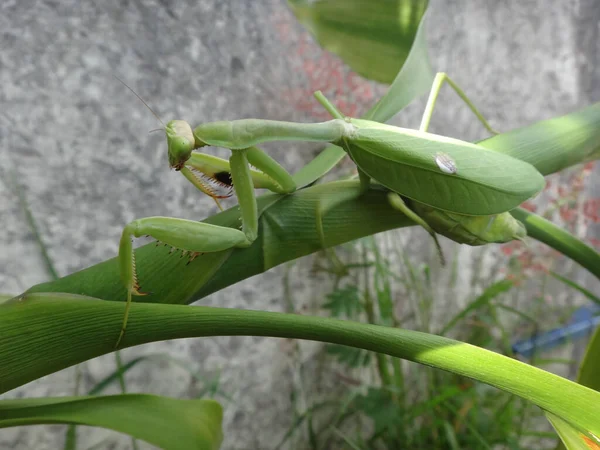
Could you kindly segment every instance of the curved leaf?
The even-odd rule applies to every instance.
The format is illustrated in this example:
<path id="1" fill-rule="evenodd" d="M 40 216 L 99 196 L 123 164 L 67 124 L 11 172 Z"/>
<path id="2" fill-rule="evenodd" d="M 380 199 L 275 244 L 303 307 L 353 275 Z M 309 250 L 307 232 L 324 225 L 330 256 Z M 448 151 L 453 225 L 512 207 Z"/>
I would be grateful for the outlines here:
<path id="1" fill-rule="evenodd" d="M 596 450 L 600 449 L 600 438 L 596 435 L 579 429 L 568 422 L 550 413 L 546 413 L 546 416 L 560 437 L 562 441 L 563 446 L 559 445 L 559 448 L 565 448 L 569 450 Z"/>
<path id="2" fill-rule="evenodd" d="M 583 360 L 580 366 L 577 381 L 581 384 L 597 391 L 600 391 L 600 328 L 597 328 L 593 334 L 586 349 L 586 352 Z"/>
<path id="3" fill-rule="evenodd" d="M 367 0 L 321 0 L 317 1 L 299 0 L 289 0 L 288 3 L 299 21 L 306 27 L 324 49 L 336 54 L 357 73 L 367 78 L 384 83 L 389 83 L 393 81 L 409 53 L 421 19 L 427 8 L 427 0 L 381 0 L 377 1 Z"/>
<path id="4" fill-rule="evenodd" d="M 586 108 L 560 117 L 538 122 L 529 126 L 506 132 L 479 142 L 478 145 L 509 155 L 531 164 L 543 175 L 547 175 L 558 172 L 571 166 L 600 158 L 600 102 Z"/>
<path id="5" fill-rule="evenodd" d="M 188 265 L 186 259 L 170 253 L 169 248 L 150 244 L 136 249 L 136 264 L 140 283 L 151 295 L 136 298 L 134 301 L 174 303 L 189 303 L 241 280 L 248 278 L 290 260 L 319 251 L 322 247 L 317 231 L 315 212 L 319 206 L 329 198 L 337 198 L 342 193 L 348 197 L 348 191 L 355 192 L 355 198 L 338 204 L 328 212 L 323 221 L 327 245 L 332 246 L 390 229 L 412 225 L 411 221 L 401 213 L 391 208 L 384 192 L 372 190 L 363 196 L 359 196 L 359 183 L 355 181 L 343 181 L 324 184 L 305 189 L 288 196 L 270 194 L 258 198 L 260 215 L 258 239 L 249 248 L 204 254 Z M 43 283 L 31 288 L 30 292 L 67 292 L 105 299 L 126 299 L 126 293 L 119 275 L 118 260 L 114 258 L 52 282 Z M 204 222 L 226 226 L 237 226 L 239 222 L 239 209 L 235 207 L 209 218 Z"/>
<path id="6" fill-rule="evenodd" d="M 530 400 L 545 410 L 595 434 L 600 436 L 600 393 L 539 369 L 487 350 L 439 336 L 402 329 L 327 318 L 258 311 L 189 306 L 133 303 L 123 345 L 128 347 L 157 340 L 198 336 L 245 335 L 314 340 L 364 349 L 425 364 L 478 380 Z M 44 375 L 93 357 L 112 351 L 122 323 L 124 308 L 123 303 L 56 294 L 31 294 L 7 304 L 0 305 L 0 327 L 3 337 L 0 341 L 0 391 L 8 390 Z"/>
<path id="7" fill-rule="evenodd" d="M 49 424 L 64 423 L 102 427 L 125 433 L 167 450 L 217 450 L 222 442 L 222 420 L 223 414 L 221 406 L 213 400 L 188 400 L 141 394 L 125 394 L 116 396 L 84 397 L 37 398 L 0 401 L 0 428 L 24 425 Z"/>

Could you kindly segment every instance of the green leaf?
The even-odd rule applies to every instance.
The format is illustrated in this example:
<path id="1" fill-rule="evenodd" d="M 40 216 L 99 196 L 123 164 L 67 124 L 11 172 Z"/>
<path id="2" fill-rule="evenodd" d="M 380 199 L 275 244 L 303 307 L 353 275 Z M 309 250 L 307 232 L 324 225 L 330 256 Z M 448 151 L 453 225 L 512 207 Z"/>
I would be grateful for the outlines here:
<path id="1" fill-rule="evenodd" d="M 568 286 L 578 291 L 585 296 L 590 300 L 596 304 L 600 305 L 600 298 L 588 290 L 581 286 L 575 282 L 566 278 L 555 272 L 550 271 L 550 275 L 551 275 L 558 280 L 562 282 Z"/>
<path id="2" fill-rule="evenodd" d="M 579 369 L 577 381 L 581 384 L 597 391 L 600 391 L 600 328 L 597 327 L 588 344 L 585 355 Z"/>
<path id="3" fill-rule="evenodd" d="M 217 450 L 222 442 L 222 407 L 214 400 L 192 400 L 176 399 L 151 395 L 126 394 L 117 396 L 82 397 L 38 398 L 0 401 L 0 427 L 8 427 L 24 425 L 49 424 L 64 423 L 102 427 L 125 433 L 167 450 L 183 450 L 196 449 Z"/>
<path id="4" fill-rule="evenodd" d="M 497 296 L 510 290 L 515 284 L 509 280 L 504 279 L 494 283 L 485 289 L 484 292 L 452 318 L 448 322 L 439 333 L 441 335 L 445 335 L 459 321 L 465 318 L 469 313 L 473 312 L 486 305 Z"/>
<path id="5" fill-rule="evenodd" d="M 426 31 L 427 15 L 424 14 L 416 34 L 409 54 L 404 64 L 386 93 L 362 118 L 368 120 L 384 123 L 388 121 L 400 111 L 418 97 L 430 90 L 434 79 L 434 75 L 429 60 L 427 49 Z"/>
<path id="6" fill-rule="evenodd" d="M 428 1 L 422 0 L 319 0 L 315 1 L 303 0 L 289 0 L 288 3 L 297 18 L 317 40 L 324 49 L 336 54 L 357 73 L 367 78 L 384 83 L 392 82 L 408 56 L 421 19 L 426 10 Z"/>
<path id="7" fill-rule="evenodd" d="M 550 413 L 546 412 L 546 416 L 559 435 L 565 448 L 568 450 L 598 450 L 600 447 L 600 438 L 596 435 L 582 431 L 568 422 Z"/>
<path id="8" fill-rule="evenodd" d="M 343 181 L 314 186 L 286 196 L 270 194 L 258 198 L 260 215 L 259 224 L 259 237 L 250 248 L 202 255 L 188 265 L 186 260 L 169 254 L 169 248 L 148 244 L 136 249 L 136 262 L 140 283 L 151 295 L 136 298 L 134 301 L 172 303 L 189 303 L 211 293 L 288 261 L 321 250 L 322 246 L 317 231 L 315 215 L 316 208 L 328 199 L 354 192 L 355 196 L 329 210 L 323 221 L 327 245 L 334 246 L 379 232 L 413 224 L 404 215 L 390 207 L 384 192 L 373 190 L 359 197 L 359 183 L 355 181 Z M 117 258 L 113 258 L 97 265 L 62 278 L 53 282 L 43 283 L 31 288 L 29 292 L 68 292 L 106 299 L 126 299 L 126 291 L 120 278 Z M 237 226 L 239 222 L 239 210 L 236 206 L 224 212 L 210 217 L 203 222 L 226 226 Z"/>
<path id="9" fill-rule="evenodd" d="M 448 371 L 486 383 L 531 401 L 543 409 L 595 435 L 600 435 L 600 393 L 550 373 L 484 349 L 439 336 L 402 329 L 360 323 L 336 319 L 259 311 L 191 306 L 133 303 L 129 323 L 122 345 L 128 347 L 158 340 L 199 336 L 268 336 L 293 339 L 306 339 L 348 346 L 405 359 Z M 63 294 L 31 294 L 0 306 L 0 328 L 2 335 L 0 342 L 0 392 L 4 392 L 50 373 L 91 358 L 112 352 L 122 324 L 124 305 L 120 302 L 98 300 Z"/>
<path id="10" fill-rule="evenodd" d="M 562 445 L 557 446 L 557 450 L 565 449 L 572 450 L 596 450 L 600 449 L 600 439 L 598 434 L 592 435 L 586 432 L 582 432 L 568 423 L 546 412 L 546 415 L 560 436 L 562 441 Z M 579 368 L 577 382 L 582 385 L 600 392 L 600 328 L 596 328 L 589 342 L 583 359 Z M 580 288 L 584 291 L 586 289 Z"/>
<path id="11" fill-rule="evenodd" d="M 558 172 L 570 166 L 600 158 L 600 102 L 583 109 L 560 117 L 538 122 L 529 126 L 506 132 L 482 141 L 478 145 L 509 155 L 531 164 L 543 175 L 547 175 Z"/>

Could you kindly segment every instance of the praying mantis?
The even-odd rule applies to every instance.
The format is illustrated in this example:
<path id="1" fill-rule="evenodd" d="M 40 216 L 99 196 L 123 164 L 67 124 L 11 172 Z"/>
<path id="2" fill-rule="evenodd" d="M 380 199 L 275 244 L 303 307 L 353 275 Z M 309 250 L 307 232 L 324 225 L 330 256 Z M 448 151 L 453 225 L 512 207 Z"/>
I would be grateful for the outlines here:
<path id="1" fill-rule="evenodd" d="M 453 88 L 487 129 L 495 133 L 486 120 L 458 86 L 444 73 L 438 73 L 434 81 L 419 130 L 414 130 L 344 116 L 318 91 L 315 97 L 333 118 L 322 123 L 300 123 L 254 119 L 204 123 L 194 129 L 184 120 L 172 120 L 163 127 L 167 138 L 169 166 L 181 173 L 200 190 L 216 200 L 228 196 L 216 192 L 214 185 L 232 189 L 238 200 L 241 219 L 241 229 L 232 228 L 176 218 L 150 217 L 134 220 L 124 227 L 119 246 L 119 261 L 121 277 L 128 293 L 122 327 L 116 347 L 125 334 L 132 297 L 144 295 L 137 277 L 132 238 L 147 236 L 190 254 L 190 261 L 203 253 L 248 247 L 256 240 L 258 233 L 258 214 L 254 188 L 265 188 L 280 194 L 292 194 L 297 188 L 293 178 L 283 167 L 258 147 L 261 143 L 277 141 L 307 141 L 331 143 L 341 147 L 356 164 L 362 192 L 367 190 L 372 180 L 379 186 L 388 190 L 390 204 L 427 230 L 434 239 L 439 250 L 436 232 L 458 242 L 477 245 L 493 242 L 504 242 L 525 237 L 525 227 L 507 212 L 541 191 L 544 186 L 544 178 L 533 166 L 515 158 L 461 140 L 432 134 L 427 131 L 440 88 L 445 81 Z M 206 146 L 215 146 L 231 150 L 229 161 L 193 151 Z M 337 203 L 335 199 L 316 212 L 316 221 Z"/>

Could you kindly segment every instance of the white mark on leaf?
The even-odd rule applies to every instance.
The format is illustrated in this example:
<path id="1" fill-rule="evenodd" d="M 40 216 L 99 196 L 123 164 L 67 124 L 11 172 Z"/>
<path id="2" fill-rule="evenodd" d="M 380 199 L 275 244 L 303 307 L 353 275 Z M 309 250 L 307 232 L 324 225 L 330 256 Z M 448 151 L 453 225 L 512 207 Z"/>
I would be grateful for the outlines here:
<path id="1" fill-rule="evenodd" d="M 440 170 L 445 173 L 450 174 L 456 174 L 458 170 L 456 166 L 455 161 L 447 154 L 442 152 L 438 152 L 435 157 L 435 161 Z"/>

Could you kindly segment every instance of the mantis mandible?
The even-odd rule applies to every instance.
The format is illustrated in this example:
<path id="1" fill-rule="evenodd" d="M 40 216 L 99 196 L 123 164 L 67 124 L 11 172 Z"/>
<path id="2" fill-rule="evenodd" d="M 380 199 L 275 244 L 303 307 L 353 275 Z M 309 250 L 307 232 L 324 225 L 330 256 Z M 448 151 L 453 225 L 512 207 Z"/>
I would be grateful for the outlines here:
<path id="1" fill-rule="evenodd" d="M 524 237 L 524 227 L 506 212 L 539 192 L 544 187 L 544 178 L 532 165 L 512 157 L 460 140 L 428 133 L 427 129 L 441 85 L 445 82 L 449 83 L 489 131 L 494 132 L 487 122 L 458 86 L 443 73 L 436 76 L 419 130 L 406 129 L 376 122 L 345 117 L 318 91 L 314 96 L 333 117 L 330 121 L 318 123 L 299 123 L 254 119 L 204 123 L 194 129 L 184 120 L 172 120 L 165 125 L 170 167 L 180 172 L 199 189 L 216 200 L 219 196 L 197 173 L 201 174 L 223 186 L 233 188 L 238 199 L 241 218 L 241 230 L 177 218 L 151 217 L 134 220 L 124 228 L 120 242 L 119 257 L 121 277 L 127 290 L 127 300 L 122 328 L 116 346 L 120 343 L 126 329 L 132 296 L 147 295 L 141 291 L 136 272 L 132 238 L 148 235 L 165 244 L 189 253 L 191 260 L 201 254 L 251 246 L 258 234 L 258 216 L 254 188 L 265 188 L 280 194 L 290 194 L 296 190 L 295 182 L 287 171 L 256 145 L 272 141 L 309 141 L 333 143 L 343 148 L 357 166 L 363 192 L 372 179 L 389 190 L 390 203 L 421 225 L 435 238 L 436 231 L 455 240 L 473 245 L 489 242 L 503 242 Z M 229 161 L 193 151 L 206 146 L 222 147 L 231 150 Z M 409 199 L 412 210 L 399 196 Z"/>

